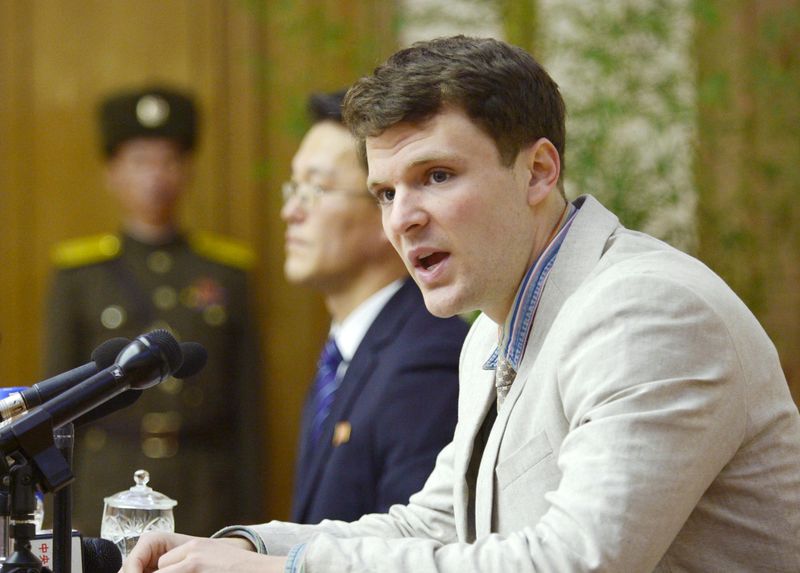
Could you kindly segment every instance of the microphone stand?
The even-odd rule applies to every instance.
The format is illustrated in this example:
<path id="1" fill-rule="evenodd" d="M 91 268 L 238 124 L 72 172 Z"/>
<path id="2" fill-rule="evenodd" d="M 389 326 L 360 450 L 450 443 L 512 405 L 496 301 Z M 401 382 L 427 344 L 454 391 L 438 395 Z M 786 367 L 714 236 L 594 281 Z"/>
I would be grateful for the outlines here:
<path id="1" fill-rule="evenodd" d="M 0 562 L 4 561 L 10 554 L 12 548 L 11 544 L 10 529 L 11 502 L 9 489 L 8 468 L 6 461 L 2 460 L 0 464 L 2 471 L 0 471 Z"/>
<path id="2" fill-rule="evenodd" d="M 56 492 L 71 482 L 73 478 L 69 465 L 55 446 L 52 415 L 44 409 L 36 408 L 10 426 L 4 440 L 0 458 L 0 475 L 9 479 L 11 534 L 14 540 L 14 553 L 7 558 L 0 569 L 0 573 L 41 573 L 43 569 L 41 560 L 31 551 L 31 540 L 35 535 L 34 513 L 36 505 L 35 491 L 38 483 L 44 492 Z M 9 468 L 9 457 L 14 463 Z"/>
<path id="3" fill-rule="evenodd" d="M 72 522 L 71 518 L 72 510 L 72 485 L 66 485 L 54 493 L 53 550 L 53 570 L 58 573 L 71 573 L 72 557 Z M 71 468 L 72 463 L 74 440 L 74 426 L 71 422 L 54 430 L 55 445 Z"/>
<path id="4" fill-rule="evenodd" d="M 14 542 L 14 552 L 8 556 L 0 568 L 1 573 L 41 573 L 43 569 L 42 562 L 31 550 L 31 540 L 35 535 L 34 512 L 36 505 L 36 500 L 35 496 L 36 484 L 33 467 L 20 455 L 16 464 L 6 472 L 9 479 L 10 511 L 11 522 L 10 529 Z M 8 465 L 4 462 L 4 471 Z"/>

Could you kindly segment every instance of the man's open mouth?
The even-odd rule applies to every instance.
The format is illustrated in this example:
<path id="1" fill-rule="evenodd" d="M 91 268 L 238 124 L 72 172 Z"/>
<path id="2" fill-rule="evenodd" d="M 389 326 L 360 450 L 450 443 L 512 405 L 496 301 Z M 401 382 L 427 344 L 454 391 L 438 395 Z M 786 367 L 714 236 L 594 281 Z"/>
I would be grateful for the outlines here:
<path id="1" fill-rule="evenodd" d="M 417 266 L 419 266 L 426 270 L 427 270 L 434 266 L 446 258 L 447 254 L 443 252 L 436 252 L 431 254 L 417 259 Z"/>

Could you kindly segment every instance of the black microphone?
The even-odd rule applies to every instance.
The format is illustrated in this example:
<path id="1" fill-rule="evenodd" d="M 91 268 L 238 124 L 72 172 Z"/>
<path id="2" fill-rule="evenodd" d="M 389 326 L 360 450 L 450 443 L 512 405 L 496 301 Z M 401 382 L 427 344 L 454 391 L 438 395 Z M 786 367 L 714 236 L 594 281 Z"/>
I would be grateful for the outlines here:
<path id="1" fill-rule="evenodd" d="M 125 346 L 131 342 L 127 338 L 113 338 L 99 345 L 92 353 L 90 362 L 35 384 L 31 387 L 10 395 L 0 401 L 0 420 L 7 420 L 17 415 L 27 411 L 45 402 L 113 364 L 116 357 Z"/>
<path id="2" fill-rule="evenodd" d="M 82 540 L 82 568 L 84 573 L 117 573 L 122 565 L 122 557 L 120 551 L 113 542 L 102 538 L 86 538 Z"/>
<path id="3" fill-rule="evenodd" d="M 47 423 L 54 429 L 71 422 L 128 389 L 143 390 L 159 383 L 179 368 L 183 360 L 181 347 L 171 334 L 165 330 L 157 330 L 150 333 L 139 336 L 122 349 L 114 364 L 58 395 L 4 428 L 0 429 L 0 451 L 8 454 L 21 446 L 20 440 L 24 435 L 33 448 L 39 439 L 36 430 L 43 424 Z M 27 431 L 34 431 L 34 435 L 28 436 Z"/>
<path id="4" fill-rule="evenodd" d="M 79 427 L 100 419 L 112 413 L 129 406 L 139 399 L 143 391 L 132 389 L 121 393 L 108 401 L 74 420 L 74 426 Z M 205 365 L 208 355 L 206 349 L 200 344 L 196 342 L 180 342 L 180 347 L 183 357 L 182 365 L 171 375 L 176 378 L 187 378 L 199 372 Z"/>
<path id="5" fill-rule="evenodd" d="M 168 331 L 161 329 L 138 337 L 122 349 L 114 364 L 66 391 L 41 406 L 53 417 L 54 428 L 74 420 L 129 388 L 142 390 L 155 386 L 179 368 L 183 360 L 181 349 L 178 343 Z"/>

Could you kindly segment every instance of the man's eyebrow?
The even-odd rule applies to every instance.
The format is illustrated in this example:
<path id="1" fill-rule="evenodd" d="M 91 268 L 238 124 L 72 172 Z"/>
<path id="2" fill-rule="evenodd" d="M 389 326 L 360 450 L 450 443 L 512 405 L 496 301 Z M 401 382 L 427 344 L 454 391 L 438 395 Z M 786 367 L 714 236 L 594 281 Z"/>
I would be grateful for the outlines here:
<path id="1" fill-rule="evenodd" d="M 403 171 L 404 172 L 432 164 L 442 163 L 455 164 L 459 165 L 463 164 L 463 160 L 457 154 L 443 154 L 426 155 L 416 159 L 404 166 Z M 368 178 L 367 185 L 370 190 L 379 187 L 386 186 L 383 182 L 377 179 L 372 179 Z"/>
<path id="2" fill-rule="evenodd" d="M 421 165 L 426 165 L 432 163 L 463 163 L 458 155 L 450 153 L 438 153 L 431 155 L 423 156 L 414 160 L 408 167 L 412 169 Z"/>
<path id="3" fill-rule="evenodd" d="M 324 168 L 315 166 L 311 166 L 303 171 L 302 173 L 298 173 L 292 172 L 292 178 L 294 179 L 302 177 L 303 178 L 316 177 L 332 177 L 335 173 L 333 169 L 329 168 Z"/>
<path id="4" fill-rule="evenodd" d="M 378 189 L 386 186 L 382 181 L 378 180 L 371 180 L 367 179 L 367 190 L 373 195 Z"/>

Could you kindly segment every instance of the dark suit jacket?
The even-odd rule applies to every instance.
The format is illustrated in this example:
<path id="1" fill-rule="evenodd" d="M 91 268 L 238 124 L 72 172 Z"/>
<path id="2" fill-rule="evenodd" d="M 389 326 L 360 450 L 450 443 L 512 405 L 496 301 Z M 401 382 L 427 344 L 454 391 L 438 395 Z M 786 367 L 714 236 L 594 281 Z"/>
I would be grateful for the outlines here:
<path id="1" fill-rule="evenodd" d="M 351 361 L 336 395 L 332 411 L 326 421 L 319 445 L 314 449 L 304 447 L 312 415 L 310 400 L 306 401 L 302 422 L 299 457 L 296 469 L 292 522 L 317 523 L 323 519 L 354 520 L 367 513 L 384 512 L 393 504 L 408 502 L 409 496 L 421 488 L 433 467 L 437 453 L 451 440 L 456 421 L 459 353 L 469 325 L 460 318 L 440 319 L 433 316 L 425 308 L 421 293 L 409 278 L 382 310 L 368 330 Z"/>

